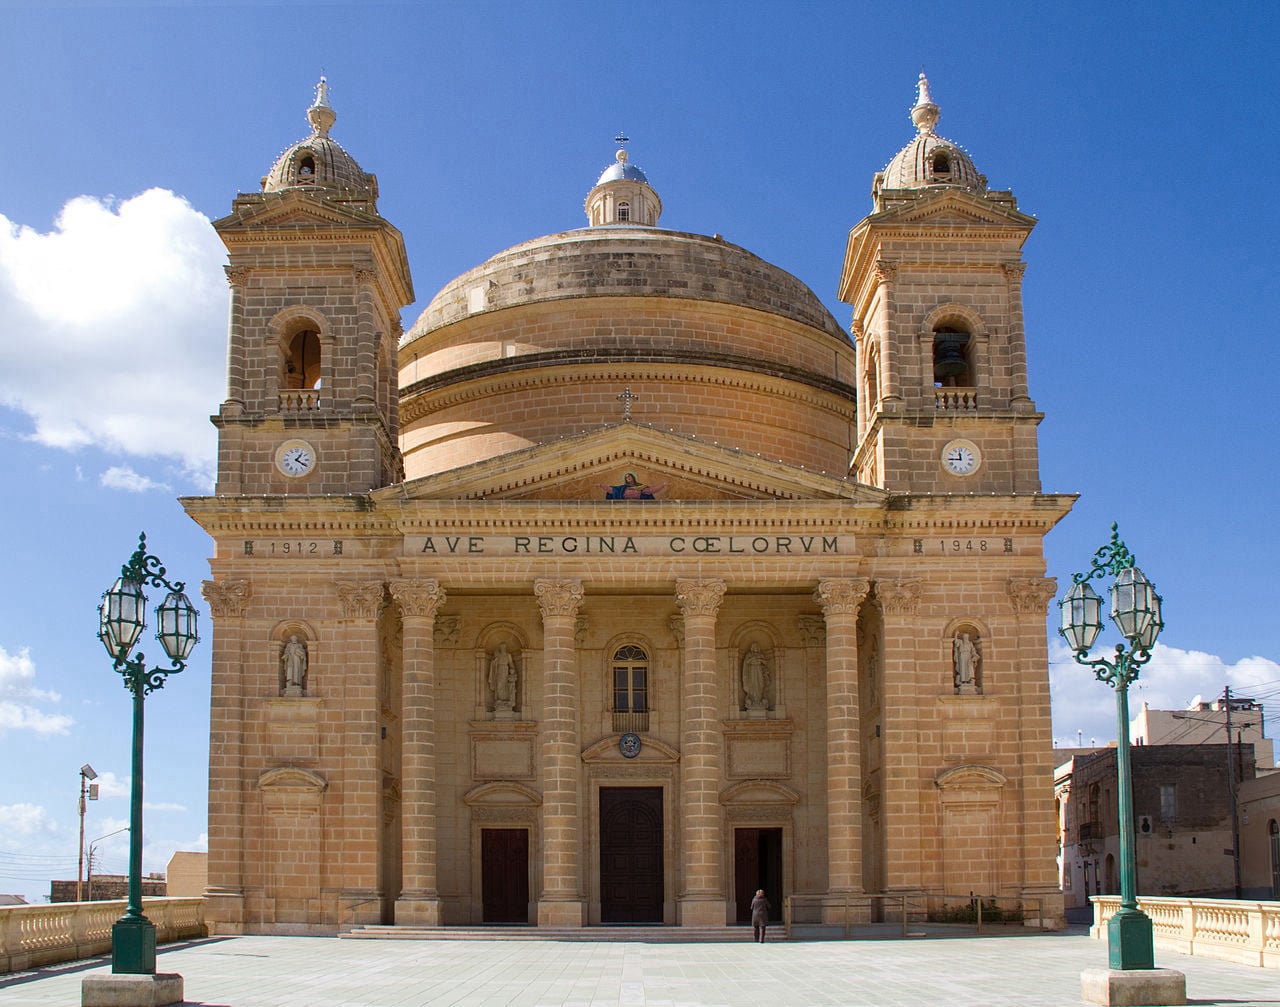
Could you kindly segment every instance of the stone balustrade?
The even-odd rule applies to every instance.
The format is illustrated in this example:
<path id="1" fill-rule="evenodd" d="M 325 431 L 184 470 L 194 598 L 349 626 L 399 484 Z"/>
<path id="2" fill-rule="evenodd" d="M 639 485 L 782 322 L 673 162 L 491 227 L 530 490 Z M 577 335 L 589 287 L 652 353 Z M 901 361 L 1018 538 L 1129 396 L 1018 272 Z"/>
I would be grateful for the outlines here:
<path id="1" fill-rule="evenodd" d="M 1155 944 L 1160 947 L 1186 954 L 1272 968 L 1280 968 L 1280 902 L 1148 897 L 1139 897 L 1139 908 L 1152 919 Z M 1107 922 L 1120 908 L 1120 896 L 1093 896 L 1094 922 L 1090 929 L 1090 936 L 1104 941 L 1107 936 Z"/>
<path id="2" fill-rule="evenodd" d="M 308 389 L 279 389 L 279 411 L 283 413 L 310 412 L 322 409 L 322 390 L 318 388 Z"/>
<path id="3" fill-rule="evenodd" d="M 973 387 L 939 387 L 934 388 L 935 396 L 935 406 L 936 410 L 957 411 L 972 411 L 978 409 L 978 389 Z"/>
<path id="4" fill-rule="evenodd" d="M 111 951 L 111 925 L 124 914 L 127 904 L 125 900 L 0 907 L 0 974 L 25 970 L 47 964 L 93 957 Z M 206 935 L 203 898 L 166 898 L 144 898 L 143 911 L 156 927 L 157 944 Z"/>

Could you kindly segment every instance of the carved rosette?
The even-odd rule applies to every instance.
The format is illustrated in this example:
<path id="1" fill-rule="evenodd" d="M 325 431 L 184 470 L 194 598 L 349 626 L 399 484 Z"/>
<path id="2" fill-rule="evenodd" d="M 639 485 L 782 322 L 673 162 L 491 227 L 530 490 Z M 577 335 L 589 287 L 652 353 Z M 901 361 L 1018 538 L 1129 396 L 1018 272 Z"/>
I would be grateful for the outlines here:
<path id="1" fill-rule="evenodd" d="M 833 615 L 856 615 L 859 607 L 870 590 L 870 583 L 865 577 L 821 580 L 814 594 L 814 600 L 822 609 L 825 617 L 829 618 Z"/>
<path id="2" fill-rule="evenodd" d="M 1057 590 L 1057 579 L 1052 577 L 1038 578 L 1015 578 L 1009 578 L 1007 586 L 1009 595 L 1015 614 L 1034 614 L 1042 617 L 1046 614 L 1049 603 L 1055 598 Z"/>
<path id="3" fill-rule="evenodd" d="M 575 617 L 583 600 L 584 594 L 582 582 L 575 580 L 536 579 L 534 583 L 534 591 L 544 620 L 554 616 Z"/>
<path id="4" fill-rule="evenodd" d="M 825 629 L 822 617 L 811 615 L 799 615 L 796 620 L 803 644 L 808 647 L 815 647 L 825 645 Z"/>
<path id="5" fill-rule="evenodd" d="M 379 581 L 358 583 L 344 582 L 335 584 L 343 617 L 349 619 L 371 619 L 376 617 L 384 602 L 384 584 Z"/>
<path id="6" fill-rule="evenodd" d="M 388 585 L 392 595 L 405 616 L 422 616 L 433 619 L 446 600 L 446 592 L 435 579 L 398 579 L 391 581 Z"/>
<path id="7" fill-rule="evenodd" d="M 876 596 L 880 601 L 886 613 L 898 615 L 913 615 L 918 612 L 922 583 L 918 580 L 876 581 Z"/>
<path id="8" fill-rule="evenodd" d="M 214 618 L 231 617 L 239 617 L 244 615 L 251 592 L 250 583 L 244 580 L 213 581 L 209 580 L 202 583 L 202 595 L 209 605 Z"/>
<path id="9" fill-rule="evenodd" d="M 717 613 L 726 590 L 726 582 L 721 579 L 696 580 L 692 579 L 677 579 L 675 596 L 677 604 L 686 618 L 690 616 L 709 616 L 714 617 Z"/>

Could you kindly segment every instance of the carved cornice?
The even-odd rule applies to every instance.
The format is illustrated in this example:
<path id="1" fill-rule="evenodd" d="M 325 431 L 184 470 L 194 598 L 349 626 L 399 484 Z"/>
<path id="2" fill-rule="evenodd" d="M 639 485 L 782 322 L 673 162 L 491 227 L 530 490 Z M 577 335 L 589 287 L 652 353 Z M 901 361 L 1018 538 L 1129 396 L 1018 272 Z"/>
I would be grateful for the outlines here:
<path id="1" fill-rule="evenodd" d="M 557 616 L 574 618 L 583 600 L 584 593 L 581 581 L 573 580 L 536 579 L 534 583 L 534 591 L 544 620 Z"/>
<path id="2" fill-rule="evenodd" d="M 912 615 L 918 612 L 921 589 L 921 580 L 876 581 L 876 594 L 887 614 Z"/>
<path id="3" fill-rule="evenodd" d="M 864 578 L 845 578 L 841 579 L 825 579 L 820 581 L 814 595 L 814 599 L 821 607 L 825 617 L 829 618 L 833 615 L 856 615 L 859 607 L 870 589 L 870 582 Z"/>
<path id="4" fill-rule="evenodd" d="M 202 583 L 202 594 L 209 605 L 214 618 L 243 616 L 251 593 L 250 582 L 243 580 L 218 581 L 208 580 Z"/>
<path id="5" fill-rule="evenodd" d="M 675 600 L 685 618 L 692 615 L 715 617 L 726 590 L 726 582 L 722 579 L 682 579 L 676 581 Z"/>
<path id="6" fill-rule="evenodd" d="M 446 593 L 437 579 L 397 579 L 389 582 L 390 592 L 405 616 L 423 616 L 434 619 L 439 609 L 446 601 Z"/>
<path id="7" fill-rule="evenodd" d="M 338 594 L 343 618 L 352 619 L 360 618 L 369 619 L 376 618 L 384 602 L 384 586 L 381 581 L 361 582 L 363 583 L 341 582 L 334 585 Z"/>
<path id="8" fill-rule="evenodd" d="M 1008 592 L 1015 612 L 1019 614 L 1033 614 L 1044 616 L 1050 603 L 1056 595 L 1057 587 L 1057 579 L 1052 577 L 1038 578 L 1027 578 L 1011 577 L 1007 583 Z"/>

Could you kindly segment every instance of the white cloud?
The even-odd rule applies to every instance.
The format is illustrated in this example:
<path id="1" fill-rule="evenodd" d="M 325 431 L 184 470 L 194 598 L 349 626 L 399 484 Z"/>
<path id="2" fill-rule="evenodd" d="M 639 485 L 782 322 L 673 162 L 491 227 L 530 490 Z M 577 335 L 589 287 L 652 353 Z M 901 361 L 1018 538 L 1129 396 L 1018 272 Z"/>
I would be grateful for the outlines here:
<path id="1" fill-rule="evenodd" d="M 1131 720 L 1145 701 L 1153 710 L 1182 710 L 1199 698 L 1210 700 L 1221 696 L 1225 685 L 1231 687 L 1235 696 L 1264 700 L 1280 693 L 1280 663 L 1261 657 L 1248 657 L 1231 665 L 1215 655 L 1156 644 L 1150 662 L 1141 669 L 1139 677 L 1128 689 Z M 1096 681 L 1089 670 L 1076 664 L 1068 648 L 1061 640 L 1052 640 L 1049 653 L 1054 737 L 1058 746 L 1075 746 L 1078 730 L 1087 745 L 1092 737 L 1100 744 L 1115 740 L 1117 733 L 1115 694 L 1111 687 Z"/>
<path id="2" fill-rule="evenodd" d="M 41 706 L 60 702 L 61 697 L 55 692 L 40 689 L 35 686 L 35 666 L 26 647 L 11 655 L 0 645 L 0 733 L 10 730 L 28 730 L 40 734 L 66 734 L 74 721 L 70 716 L 46 712 Z"/>
<path id="3" fill-rule="evenodd" d="M 0 805 L 0 821 L 4 822 L 6 835 L 9 842 L 24 846 L 26 841 L 56 836 L 58 832 L 57 825 L 44 807 L 28 803 L 21 803 L 10 805 Z"/>
<path id="4" fill-rule="evenodd" d="M 33 420 L 35 440 L 67 450 L 91 444 L 117 454 L 172 461 L 190 479 L 210 485 L 215 459 L 215 435 L 207 417 L 224 392 L 226 287 L 221 268 L 226 253 L 206 218 L 171 191 L 152 189 L 119 203 L 84 196 L 68 201 L 48 234 L 0 218 L 0 401 L 24 412 Z"/>
<path id="5" fill-rule="evenodd" d="M 161 490 L 167 492 L 173 492 L 168 484 L 158 482 L 138 473 L 128 466 L 113 466 L 101 474 L 99 482 L 103 487 L 135 493 L 141 493 L 153 490 Z"/>

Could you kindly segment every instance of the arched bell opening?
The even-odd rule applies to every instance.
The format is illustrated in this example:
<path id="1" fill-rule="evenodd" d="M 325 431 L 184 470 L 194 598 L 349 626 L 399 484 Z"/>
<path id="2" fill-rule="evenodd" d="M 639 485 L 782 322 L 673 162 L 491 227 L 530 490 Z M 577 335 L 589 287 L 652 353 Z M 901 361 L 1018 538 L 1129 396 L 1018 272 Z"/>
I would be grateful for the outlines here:
<path id="1" fill-rule="evenodd" d="M 940 325 L 933 330 L 933 374 L 935 387 L 972 387 L 974 383 L 973 376 L 974 371 L 971 358 L 972 340 L 971 334 L 952 325 Z"/>

